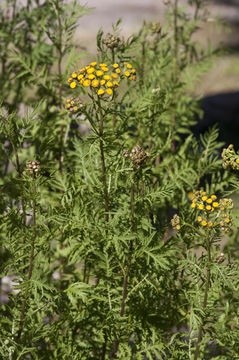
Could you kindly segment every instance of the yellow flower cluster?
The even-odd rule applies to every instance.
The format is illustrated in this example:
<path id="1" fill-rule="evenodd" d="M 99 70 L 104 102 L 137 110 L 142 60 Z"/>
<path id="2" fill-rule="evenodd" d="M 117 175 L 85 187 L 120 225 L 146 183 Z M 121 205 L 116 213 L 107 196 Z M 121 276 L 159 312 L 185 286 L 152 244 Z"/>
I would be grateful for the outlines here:
<path id="1" fill-rule="evenodd" d="M 78 111 L 83 105 L 78 101 L 75 101 L 77 100 L 71 98 L 67 98 L 66 100 L 65 109 L 70 113 Z"/>
<path id="2" fill-rule="evenodd" d="M 71 76 L 68 80 L 69 85 L 73 89 L 80 85 L 91 90 L 99 96 L 108 95 L 112 95 L 119 85 L 120 81 L 125 77 L 131 80 L 136 80 L 136 70 L 128 63 L 124 63 L 124 67 L 122 68 L 116 63 L 109 66 L 107 64 L 103 63 L 92 62 L 87 66 L 78 70 L 78 72 L 73 72 Z"/>
<path id="3" fill-rule="evenodd" d="M 235 170 L 239 170 L 239 155 L 235 153 L 235 151 L 232 144 L 230 144 L 227 149 L 224 148 L 222 153 L 223 167 L 225 169 L 230 166 L 231 167 Z"/>
<path id="4" fill-rule="evenodd" d="M 224 199 L 218 200 L 216 195 L 208 196 L 207 192 L 201 191 L 196 191 L 192 198 L 191 208 L 198 211 L 197 221 L 199 222 L 202 227 L 208 227 L 206 228 L 216 227 L 220 226 L 221 230 L 227 233 L 230 231 L 231 221 L 230 211 L 233 207 L 233 203 L 231 199 Z"/>
<path id="5" fill-rule="evenodd" d="M 123 72 L 124 76 L 125 76 L 130 80 L 136 80 L 136 71 L 132 66 L 130 63 L 124 62 L 124 68 Z"/>

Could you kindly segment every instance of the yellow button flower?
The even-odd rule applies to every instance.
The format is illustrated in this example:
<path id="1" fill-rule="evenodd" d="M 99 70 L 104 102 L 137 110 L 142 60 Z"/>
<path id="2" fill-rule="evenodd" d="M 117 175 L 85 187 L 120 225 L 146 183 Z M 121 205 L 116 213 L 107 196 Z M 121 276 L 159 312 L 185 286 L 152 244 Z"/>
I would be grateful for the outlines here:
<path id="1" fill-rule="evenodd" d="M 94 87 L 98 87 L 99 85 L 99 80 L 96 80 L 96 79 L 92 81 L 92 86 Z"/>
<path id="2" fill-rule="evenodd" d="M 91 81 L 87 79 L 83 82 L 83 86 L 88 87 L 90 86 L 91 82 Z"/>
<path id="3" fill-rule="evenodd" d="M 111 88 L 108 88 L 106 91 L 108 95 L 112 95 L 113 91 Z"/>
<path id="4" fill-rule="evenodd" d="M 109 71 L 110 70 L 106 67 L 103 67 L 102 65 L 101 69 L 105 72 Z"/>
<path id="5" fill-rule="evenodd" d="M 72 73 L 72 78 L 76 78 L 77 77 L 77 73 L 75 72 Z"/>
<path id="6" fill-rule="evenodd" d="M 116 63 L 114 64 L 113 65 L 114 68 L 118 68 L 119 65 Z"/>
<path id="7" fill-rule="evenodd" d="M 76 87 L 76 85 L 77 85 L 75 81 L 74 81 L 70 83 L 70 86 L 72 89 Z"/>
<path id="8" fill-rule="evenodd" d="M 117 68 L 116 71 L 116 73 L 120 74 L 121 72 L 120 68 Z"/>
<path id="9" fill-rule="evenodd" d="M 71 76 L 69 79 L 68 77 L 68 79 L 69 84 L 72 80 Z"/>
<path id="10" fill-rule="evenodd" d="M 211 210 L 211 205 L 207 205 L 206 208 L 207 210 Z"/>
<path id="11" fill-rule="evenodd" d="M 107 80 L 111 80 L 111 76 L 109 75 L 104 75 L 104 79 Z"/>
<path id="12" fill-rule="evenodd" d="M 201 222 L 202 221 L 202 217 L 200 216 L 197 217 L 198 222 Z"/>
<path id="13" fill-rule="evenodd" d="M 79 74 L 77 78 L 79 79 L 77 80 L 81 80 L 84 76 L 85 75 L 81 74 L 80 75 Z"/>
<path id="14" fill-rule="evenodd" d="M 199 210 L 203 210 L 204 209 L 204 205 L 203 204 L 199 204 L 198 207 Z"/>
<path id="15" fill-rule="evenodd" d="M 113 83 L 109 81 L 106 83 L 107 88 L 108 87 L 112 87 L 113 85 Z"/>
<path id="16" fill-rule="evenodd" d="M 103 63 L 101 63 L 100 66 L 103 67 L 107 67 L 107 64 Z"/>
<path id="17" fill-rule="evenodd" d="M 213 200 L 210 198 L 205 201 L 209 204 L 211 204 Z"/>
<path id="18" fill-rule="evenodd" d="M 88 74 L 92 74 L 95 70 L 95 68 L 94 67 L 90 67 L 87 71 Z"/>
<path id="19" fill-rule="evenodd" d="M 239 159 L 236 159 L 236 163 L 239 164 Z"/>
<path id="20" fill-rule="evenodd" d="M 99 77 L 103 75 L 105 73 L 103 71 L 99 70 L 96 72 L 97 77 L 98 76 Z"/>
<path id="21" fill-rule="evenodd" d="M 214 200 L 218 199 L 217 198 L 217 196 L 215 195 L 211 195 L 211 198 Z"/>
<path id="22" fill-rule="evenodd" d="M 87 70 L 91 67 L 89 65 L 85 67 L 85 70 Z"/>
<path id="23" fill-rule="evenodd" d="M 111 74 L 112 78 L 117 79 L 118 77 L 119 76 L 115 73 L 113 73 Z"/>
<path id="24" fill-rule="evenodd" d="M 133 80 L 133 76 L 131 76 L 130 75 L 129 80 Z"/>
<path id="25" fill-rule="evenodd" d="M 104 94 L 104 90 L 103 89 L 99 89 L 97 93 L 99 95 L 103 95 Z"/>
<path id="26" fill-rule="evenodd" d="M 130 72 L 129 71 L 125 71 L 124 74 L 127 78 L 128 77 L 130 76 Z"/>
<path id="27" fill-rule="evenodd" d="M 100 83 L 101 85 L 105 85 L 106 81 L 105 80 L 101 80 Z"/>
<path id="28" fill-rule="evenodd" d="M 132 67 L 132 65 L 128 63 L 127 66 L 128 69 L 131 69 Z"/>
<path id="29" fill-rule="evenodd" d="M 212 227 L 213 226 L 213 222 L 210 221 L 208 224 L 209 227 Z"/>
<path id="30" fill-rule="evenodd" d="M 226 218 L 225 221 L 226 223 L 230 223 L 231 219 L 230 221 L 230 218 Z"/>
<path id="31" fill-rule="evenodd" d="M 97 62 L 93 62 L 89 64 L 92 66 L 93 67 L 97 65 Z"/>
<path id="32" fill-rule="evenodd" d="M 207 223 L 204 219 L 201 223 L 203 227 L 204 225 L 204 228 L 207 224 Z"/>
<path id="33" fill-rule="evenodd" d="M 196 206 L 195 202 L 194 204 L 193 202 L 191 205 L 191 209 L 192 207 L 194 209 Z"/>
<path id="34" fill-rule="evenodd" d="M 130 71 L 134 74 L 137 72 L 135 71 L 137 70 L 133 69 Z"/>
<path id="35" fill-rule="evenodd" d="M 88 77 L 88 79 L 92 80 L 96 77 L 95 76 L 94 74 L 90 74 Z"/>
<path id="36" fill-rule="evenodd" d="M 202 200 L 205 201 L 207 200 L 207 196 L 202 196 Z"/>
<path id="37" fill-rule="evenodd" d="M 114 86 L 119 86 L 119 83 L 117 81 L 113 81 Z"/>
<path id="38" fill-rule="evenodd" d="M 213 204 L 213 208 L 214 206 L 215 208 L 219 206 L 219 203 L 217 202 L 213 202 L 212 206 Z"/>
<path id="39" fill-rule="evenodd" d="M 192 200 L 194 195 L 194 194 L 191 190 L 190 193 L 189 191 L 187 195 L 188 199 Z"/>

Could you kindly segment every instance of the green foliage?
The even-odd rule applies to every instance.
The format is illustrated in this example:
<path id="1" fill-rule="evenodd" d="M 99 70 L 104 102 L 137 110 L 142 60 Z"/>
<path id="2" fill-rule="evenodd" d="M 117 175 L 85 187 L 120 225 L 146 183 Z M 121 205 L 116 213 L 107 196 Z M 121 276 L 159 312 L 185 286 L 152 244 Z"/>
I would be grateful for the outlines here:
<path id="1" fill-rule="evenodd" d="M 237 221 L 238 213 L 229 209 L 223 220 L 222 199 L 217 215 L 222 221 L 209 227 L 210 214 L 204 227 L 189 199 L 203 189 L 210 195 L 216 194 L 218 200 L 226 194 L 238 191 L 238 177 L 229 169 L 223 172 L 217 128 L 212 128 L 197 141 L 190 130 L 195 123 L 195 114 L 201 116 L 200 100 L 189 94 L 193 84 L 208 67 L 218 50 L 202 48 L 191 39 L 202 21 L 206 21 L 201 10 L 202 0 L 188 1 L 194 10 L 190 14 L 175 1 L 168 6 L 168 23 L 163 27 L 156 23 L 144 23 L 138 33 L 123 40 L 120 35 L 120 19 L 113 28 L 111 35 L 99 30 L 97 37 L 97 63 L 118 64 L 121 71 L 119 87 L 114 86 L 112 94 L 97 95 L 98 88 L 84 86 L 76 79 L 77 87 L 71 86 L 84 55 L 72 42 L 79 18 L 90 11 L 76 1 L 53 0 L 49 1 L 27 0 L 24 6 L 14 0 L 8 0 L 6 6 L 1 4 L 0 46 L 1 56 L 0 166 L 2 175 L 0 182 L 0 241 L 1 308 L 0 327 L 0 358 L 9 360 L 24 359 L 138 359 L 236 359 L 238 355 L 238 251 L 238 232 L 234 227 L 224 251 L 221 241 L 224 231 Z M 125 68 L 136 69 L 136 83 L 131 76 L 124 75 Z M 13 281 L 6 290 L 6 281 Z"/>

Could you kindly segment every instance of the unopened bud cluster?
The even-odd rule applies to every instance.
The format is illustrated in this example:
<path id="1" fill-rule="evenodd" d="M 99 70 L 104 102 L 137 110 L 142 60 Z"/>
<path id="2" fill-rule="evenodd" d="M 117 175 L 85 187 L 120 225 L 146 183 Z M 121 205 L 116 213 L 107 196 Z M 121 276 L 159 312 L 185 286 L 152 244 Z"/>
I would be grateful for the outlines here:
<path id="1" fill-rule="evenodd" d="M 131 160 L 134 166 L 138 167 L 137 168 L 141 167 L 145 160 L 150 156 L 148 152 L 144 152 L 146 151 L 138 145 L 135 145 L 129 154 L 129 151 L 127 150 L 123 150 L 123 156 L 125 157 L 129 157 Z"/>
<path id="2" fill-rule="evenodd" d="M 156 94 L 160 92 L 160 87 L 156 87 L 158 88 L 153 88 L 152 90 L 152 94 Z"/>
<path id="3" fill-rule="evenodd" d="M 162 30 L 160 23 L 158 22 L 153 22 L 149 24 L 149 29 L 152 35 L 156 34 L 160 34 L 161 32 L 161 28 Z"/>
<path id="4" fill-rule="evenodd" d="M 171 220 L 171 224 L 173 228 L 173 229 L 178 230 L 182 229 L 181 228 L 180 223 L 180 218 L 176 213 Z"/>
<path id="5" fill-rule="evenodd" d="M 31 175 L 35 178 L 37 177 L 39 173 L 41 168 L 40 163 L 39 161 L 35 160 L 34 161 L 28 160 L 26 164 L 26 168 L 24 172 L 23 173 L 24 177 L 26 175 Z"/>
<path id="6" fill-rule="evenodd" d="M 75 112 L 79 110 L 79 109 L 83 107 L 83 104 L 79 101 L 81 100 L 76 100 L 72 98 L 67 98 L 66 101 L 65 108 L 68 112 L 69 113 Z"/>
<path id="7" fill-rule="evenodd" d="M 232 144 L 230 144 L 226 149 L 224 148 L 222 153 L 222 157 L 223 163 L 222 165 L 224 169 L 229 168 L 227 167 L 232 167 L 232 169 L 237 170 L 239 170 L 239 155 L 235 153 L 235 151 Z"/>
<path id="8" fill-rule="evenodd" d="M 116 35 L 115 35 L 108 33 L 104 39 L 102 40 L 103 44 L 105 44 L 109 49 L 113 49 L 120 48 L 122 46 L 122 42 L 120 38 Z"/>
<path id="9" fill-rule="evenodd" d="M 192 198 L 191 208 L 198 212 L 197 220 L 200 225 L 205 228 L 220 228 L 221 231 L 228 233 L 230 230 L 230 226 L 232 225 L 231 220 L 230 212 L 233 207 L 233 203 L 231 199 L 226 199 L 226 198 L 218 200 L 216 195 L 209 196 L 205 191 L 196 191 Z"/>
<path id="10" fill-rule="evenodd" d="M 220 253 L 216 258 L 216 259 L 219 264 L 223 262 L 224 262 L 225 259 L 224 254 L 225 253 Z"/>

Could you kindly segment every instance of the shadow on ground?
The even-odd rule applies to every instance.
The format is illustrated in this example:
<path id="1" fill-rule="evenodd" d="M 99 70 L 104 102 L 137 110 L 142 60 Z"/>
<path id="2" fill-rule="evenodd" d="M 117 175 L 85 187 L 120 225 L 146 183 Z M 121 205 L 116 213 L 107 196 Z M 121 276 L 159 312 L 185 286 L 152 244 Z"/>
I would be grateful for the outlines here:
<path id="1" fill-rule="evenodd" d="M 234 92 L 229 92 L 206 96 L 202 101 L 201 107 L 204 113 L 202 119 L 198 119 L 197 124 L 192 129 L 195 135 L 199 138 L 199 134 L 203 133 L 211 127 L 217 123 L 219 130 L 219 140 L 225 142 L 226 145 L 233 144 L 236 150 L 239 148 L 239 90 Z"/>

